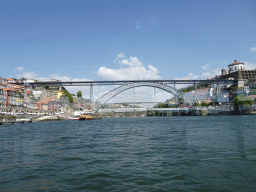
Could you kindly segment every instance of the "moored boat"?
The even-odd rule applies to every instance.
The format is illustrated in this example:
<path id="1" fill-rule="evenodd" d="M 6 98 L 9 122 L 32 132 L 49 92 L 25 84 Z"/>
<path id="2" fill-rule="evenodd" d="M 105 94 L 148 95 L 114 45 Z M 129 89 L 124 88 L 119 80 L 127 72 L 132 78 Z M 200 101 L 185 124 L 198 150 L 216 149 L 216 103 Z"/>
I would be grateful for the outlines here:
<path id="1" fill-rule="evenodd" d="M 85 115 L 81 115 L 79 119 L 80 120 L 92 120 L 99 119 L 103 118 L 99 115 L 83 114 Z"/>
<path id="2" fill-rule="evenodd" d="M 82 115 L 79 117 L 79 121 L 84 120 L 91 120 L 95 119 L 95 117 L 91 115 L 87 114 L 86 115 Z"/>
<path id="3" fill-rule="evenodd" d="M 89 114 L 84 114 L 86 115 L 81 115 L 79 118 L 79 120 L 94 120 L 95 118 L 96 117 Z"/>
<path id="4" fill-rule="evenodd" d="M 85 113 L 82 112 L 84 111 L 75 111 L 73 116 L 73 120 L 79 120 L 80 116 Z"/>

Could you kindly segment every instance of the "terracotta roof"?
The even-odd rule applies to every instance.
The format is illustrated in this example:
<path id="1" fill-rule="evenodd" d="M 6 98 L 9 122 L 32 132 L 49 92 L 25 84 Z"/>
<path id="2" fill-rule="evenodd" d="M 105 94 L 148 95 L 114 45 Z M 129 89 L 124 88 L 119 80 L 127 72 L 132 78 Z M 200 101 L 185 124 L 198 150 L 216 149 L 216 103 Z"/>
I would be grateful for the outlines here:
<path id="1" fill-rule="evenodd" d="M 43 100 L 46 100 L 48 101 L 54 99 L 54 97 L 48 97 Z"/>
<path id="2" fill-rule="evenodd" d="M 234 63 L 227 65 L 229 66 L 233 65 L 242 64 L 244 65 L 244 63 L 240 62 L 234 62 Z"/>
<path id="3" fill-rule="evenodd" d="M 48 104 L 48 102 L 43 100 L 41 100 L 37 102 L 34 103 L 41 104 Z"/>
<path id="4" fill-rule="evenodd" d="M 8 86 L 16 87 L 23 88 L 24 88 L 24 86 L 15 84 L 8 84 Z"/>
<path id="5" fill-rule="evenodd" d="M 256 98 L 256 95 L 252 95 L 248 96 L 249 98 L 254 99 Z"/>
<path id="6" fill-rule="evenodd" d="M 15 81 L 13 79 L 9 78 L 5 79 L 8 81 Z"/>
<path id="7" fill-rule="evenodd" d="M 8 88 L 3 88 L 3 90 L 6 90 L 9 91 L 7 90 L 12 91 L 12 89 Z"/>

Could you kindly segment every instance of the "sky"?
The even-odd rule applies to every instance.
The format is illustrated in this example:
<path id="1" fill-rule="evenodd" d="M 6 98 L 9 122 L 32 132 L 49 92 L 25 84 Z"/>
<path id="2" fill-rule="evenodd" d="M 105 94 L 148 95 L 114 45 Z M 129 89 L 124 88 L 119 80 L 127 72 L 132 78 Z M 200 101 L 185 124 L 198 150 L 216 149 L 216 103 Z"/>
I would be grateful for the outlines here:
<path id="1" fill-rule="evenodd" d="M 29 0 L 10 0 L 8 1 L 0 1 L 0 77 L 7 78 L 11 77 L 18 78 L 22 77 L 37 79 L 59 79 L 63 81 L 106 80 L 159 79 L 206 79 L 220 74 L 220 69 L 225 68 L 235 60 L 245 63 L 245 69 L 256 69 L 256 41 L 255 37 L 256 31 L 255 25 L 256 1 L 252 0 L 136 0 L 98 0 L 90 1 L 78 0 L 74 1 L 68 0 L 45 0 L 41 1 Z M 155 98 L 153 88 L 136 88 L 136 100 L 163 101 L 170 98 L 170 94 L 156 89 Z M 94 87 L 94 96 L 95 100 L 101 95 L 114 88 L 113 86 Z M 89 87 L 66 87 L 70 92 L 76 94 L 77 90 L 82 90 L 84 98 L 89 98 Z M 133 101 L 133 89 L 118 96 L 113 101 L 123 100 L 128 101 Z"/>

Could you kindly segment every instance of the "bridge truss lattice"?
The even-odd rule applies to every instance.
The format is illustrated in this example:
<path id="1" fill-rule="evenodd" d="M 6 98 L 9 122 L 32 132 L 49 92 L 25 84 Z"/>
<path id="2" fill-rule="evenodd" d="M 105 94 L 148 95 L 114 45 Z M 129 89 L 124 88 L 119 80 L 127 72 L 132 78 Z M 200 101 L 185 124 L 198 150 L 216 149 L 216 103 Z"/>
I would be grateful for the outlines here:
<path id="1" fill-rule="evenodd" d="M 94 110 L 92 111 L 96 112 L 108 101 L 117 95 L 129 89 L 137 87 L 146 86 L 153 87 L 161 89 L 178 97 L 182 99 L 183 101 L 193 107 L 194 101 L 192 100 L 188 97 L 181 91 L 165 83 L 151 82 L 136 82 L 134 83 L 128 83 L 120 86 L 114 89 L 103 95 L 98 99 L 94 102 Z"/>

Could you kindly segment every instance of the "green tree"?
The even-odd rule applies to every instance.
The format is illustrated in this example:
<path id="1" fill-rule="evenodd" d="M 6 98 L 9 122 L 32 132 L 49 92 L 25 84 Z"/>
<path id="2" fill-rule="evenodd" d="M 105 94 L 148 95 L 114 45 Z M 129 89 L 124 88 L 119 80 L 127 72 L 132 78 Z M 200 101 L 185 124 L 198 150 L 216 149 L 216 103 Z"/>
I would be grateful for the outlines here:
<path id="1" fill-rule="evenodd" d="M 82 97 L 82 91 L 79 90 L 77 93 L 77 97 Z"/>
<path id="2" fill-rule="evenodd" d="M 73 98 L 71 94 L 69 94 L 68 97 L 70 103 L 73 103 Z"/>
<path id="3" fill-rule="evenodd" d="M 201 106 L 208 106 L 208 104 L 204 101 L 202 101 L 201 104 Z"/>
<path id="4" fill-rule="evenodd" d="M 70 103 L 73 103 L 73 96 L 66 90 L 62 90 L 62 92 L 64 92 L 68 98 Z"/>
<path id="5" fill-rule="evenodd" d="M 168 103 L 162 103 L 155 105 L 154 109 L 155 108 L 173 108 L 177 107 L 177 105 L 175 106 L 169 106 Z"/>
<path id="6" fill-rule="evenodd" d="M 195 107 L 199 107 L 200 106 L 199 102 L 196 102 L 192 105 Z"/>
<path id="7" fill-rule="evenodd" d="M 239 106 L 240 105 L 252 105 L 253 104 L 253 100 L 250 98 L 246 97 L 243 95 L 238 95 L 240 96 L 236 96 L 233 100 L 234 105 L 237 109 Z"/>
<path id="8" fill-rule="evenodd" d="M 252 95 L 256 95 L 256 89 L 251 89 L 249 94 Z"/>

